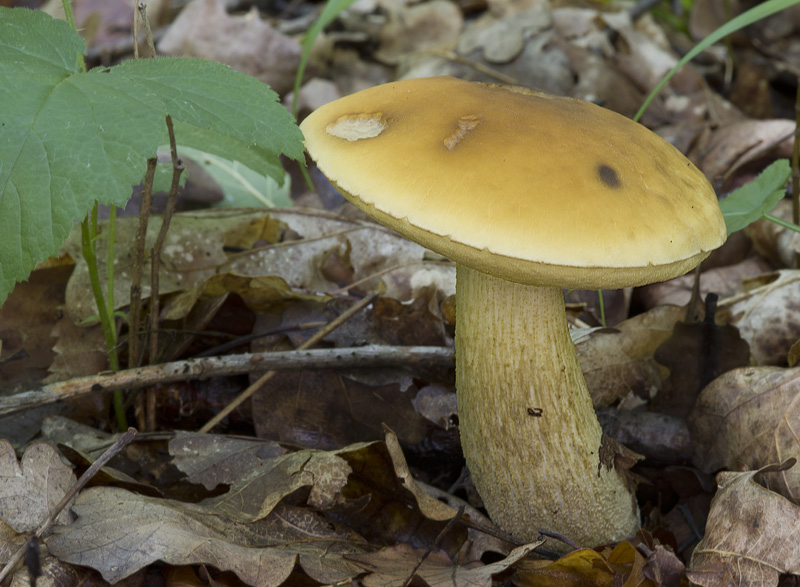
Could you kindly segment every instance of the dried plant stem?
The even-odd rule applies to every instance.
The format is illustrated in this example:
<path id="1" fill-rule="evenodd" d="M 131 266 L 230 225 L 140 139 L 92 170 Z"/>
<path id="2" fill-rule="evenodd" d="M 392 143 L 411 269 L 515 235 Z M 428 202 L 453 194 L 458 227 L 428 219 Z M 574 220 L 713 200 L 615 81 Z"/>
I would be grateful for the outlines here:
<path id="1" fill-rule="evenodd" d="M 166 207 L 157 239 L 151 251 L 151 271 L 150 280 L 151 286 L 150 309 L 150 337 L 149 362 L 153 364 L 159 362 L 158 351 L 159 292 L 159 282 L 160 260 L 166 237 L 177 202 L 177 195 L 181 175 L 184 169 L 183 163 L 178 157 L 174 129 L 171 117 L 167 114 L 166 121 L 170 144 L 171 158 L 173 167 L 172 180 Z M 145 409 L 146 429 L 153 432 L 156 428 L 156 392 L 151 387 L 146 394 Z"/>

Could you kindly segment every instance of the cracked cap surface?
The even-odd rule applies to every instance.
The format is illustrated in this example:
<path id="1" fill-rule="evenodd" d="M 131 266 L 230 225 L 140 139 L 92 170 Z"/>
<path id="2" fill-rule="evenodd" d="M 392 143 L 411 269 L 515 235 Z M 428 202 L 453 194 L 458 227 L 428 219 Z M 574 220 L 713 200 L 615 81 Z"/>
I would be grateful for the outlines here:
<path id="1" fill-rule="evenodd" d="M 322 171 L 347 198 L 383 224 L 449 258 L 498 277 L 522 283 L 577 288 L 619 288 L 666 280 L 692 269 L 726 239 L 726 228 L 714 191 L 704 175 L 674 147 L 644 127 L 620 115 L 587 102 L 548 95 L 531 90 L 467 82 L 453 78 L 442 77 L 406 80 L 382 85 L 339 99 L 316 110 L 301 125 L 307 150 Z"/>

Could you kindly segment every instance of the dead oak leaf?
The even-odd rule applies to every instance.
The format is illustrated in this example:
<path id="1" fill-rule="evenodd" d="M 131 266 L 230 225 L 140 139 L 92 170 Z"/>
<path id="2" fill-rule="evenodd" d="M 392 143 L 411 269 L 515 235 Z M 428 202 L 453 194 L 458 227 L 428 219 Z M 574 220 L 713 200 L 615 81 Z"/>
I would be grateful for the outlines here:
<path id="1" fill-rule="evenodd" d="M 208 511 L 204 514 L 188 510 L 180 502 L 143 496 L 118 488 L 97 487 L 88 489 L 79 495 L 73 508 L 78 520 L 71 525 L 58 525 L 46 542 L 49 552 L 62 561 L 94 568 L 112 585 L 158 560 L 174 565 L 207 564 L 224 571 L 232 571 L 248 585 L 277 586 L 287 580 L 298 562 L 312 579 L 325 583 L 348 580 L 361 571 L 357 566 L 344 560 L 341 555 L 363 552 L 363 542 L 341 533 L 311 510 L 279 505 L 265 520 L 252 524 L 240 524 Z"/>
<path id="2" fill-rule="evenodd" d="M 756 475 L 785 469 L 794 465 L 794 458 L 778 466 L 772 465 L 756 471 L 720 473 L 717 478 L 720 488 L 712 502 L 704 537 L 693 552 L 688 578 L 694 583 L 708 587 L 731 585 L 765 586 L 777 584 L 781 573 L 800 574 L 800 508 L 781 496 L 759 485 L 754 479 Z"/>

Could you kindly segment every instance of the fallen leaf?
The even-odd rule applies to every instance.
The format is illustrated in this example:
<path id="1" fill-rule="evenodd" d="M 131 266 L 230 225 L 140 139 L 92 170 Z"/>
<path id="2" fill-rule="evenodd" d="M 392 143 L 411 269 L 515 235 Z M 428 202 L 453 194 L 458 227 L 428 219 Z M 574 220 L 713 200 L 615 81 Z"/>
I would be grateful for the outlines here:
<path id="1" fill-rule="evenodd" d="M 758 471 L 720 473 L 717 478 L 719 489 L 713 500 L 704 538 L 694 549 L 687 577 L 694 583 L 708 587 L 731 585 L 766 586 L 777 585 L 781 573 L 800 574 L 800 542 L 796 539 L 800 531 L 800 508 L 781 496 L 759 485 L 755 480 L 756 475 L 792 467 L 793 459 L 778 466 L 770 466 Z"/>
<path id="2" fill-rule="evenodd" d="M 410 545 L 403 543 L 372 553 L 346 557 L 370 572 L 361 580 L 364 587 L 403 587 L 412 575 L 423 580 L 425 585 L 432 587 L 451 587 L 455 585 L 462 587 L 491 587 L 493 575 L 503 572 L 525 557 L 543 542 L 540 541 L 515 548 L 505 559 L 491 564 L 469 567 L 459 565 L 442 552 L 435 549 L 427 555 L 427 549 L 414 549 Z M 418 569 L 414 570 L 421 560 L 422 562 Z"/>
<path id="3" fill-rule="evenodd" d="M 425 438 L 427 424 L 414 408 L 413 400 L 417 390 L 414 386 L 404 390 L 398 382 L 375 385 L 362 383 L 333 370 L 322 370 L 280 373 L 271 380 L 268 386 L 256 393 L 252 401 L 257 436 L 264 438 L 274 438 L 280 441 L 310 448 L 333 449 L 355 442 L 374 440 L 383 437 L 382 424 L 386 424 L 397 432 L 404 443 L 415 444 Z"/>
<path id="4" fill-rule="evenodd" d="M 737 327 L 742 338 L 748 342 L 753 357 L 758 365 L 785 365 L 790 347 L 800 338 L 800 306 L 797 302 L 800 297 L 800 270 L 783 270 L 759 277 L 747 292 L 721 301 L 719 305 L 718 320 L 723 323 L 729 323 Z"/>
<path id="5" fill-rule="evenodd" d="M 403 2 L 384 0 L 381 4 L 381 9 L 388 13 L 388 20 L 379 33 L 380 45 L 374 55 L 377 60 L 390 64 L 396 64 L 402 60 L 408 58 L 410 54 L 431 51 L 451 49 L 456 45 L 463 23 L 462 13 L 456 5 L 448 0 L 434 0 L 418 4 L 407 4 Z"/>
<path id="6" fill-rule="evenodd" d="M 35 443 L 27 449 L 20 463 L 18 463 L 14 449 L 8 441 L 0 439 L 0 520 L 20 533 L 29 533 L 35 531 L 50 514 L 76 480 L 71 468 L 65 464 L 52 446 L 45 443 Z M 58 523 L 68 524 L 71 518 L 69 508 L 65 508 L 58 516 Z"/>
<path id="7" fill-rule="evenodd" d="M 703 159 L 697 165 L 712 181 L 728 180 L 738 169 L 763 157 L 768 156 L 773 160 L 780 157 L 790 157 L 795 123 L 791 120 L 744 120 L 723 125 L 716 129 L 704 151 Z"/>
<path id="8" fill-rule="evenodd" d="M 74 524 L 54 526 L 52 535 L 45 541 L 50 553 L 63 561 L 97 569 L 105 580 L 113 584 L 158 560 L 174 565 L 207 564 L 223 571 L 232 571 L 248 585 L 280 585 L 290 576 L 297 562 L 314 579 L 325 584 L 352 579 L 361 569 L 343 559 L 341 555 L 361 552 L 365 545 L 351 534 L 339 532 L 312 510 L 280 505 L 265 519 L 254 524 L 239 524 L 212 513 L 187 510 L 184 503 L 138 495 L 122 489 L 100 487 L 84 490 L 72 506 L 78 520 Z"/>
<path id="9" fill-rule="evenodd" d="M 707 474 L 725 468 L 732 470 L 755 469 L 790 458 L 800 458 L 800 426 L 800 397 L 798 384 L 800 369 L 784 369 L 773 367 L 745 367 L 725 373 L 703 389 L 687 422 L 695 445 L 694 464 Z M 797 467 L 766 475 L 770 488 L 796 503 L 800 502 L 800 472 Z"/>
<path id="10" fill-rule="evenodd" d="M 158 48 L 161 53 L 203 58 L 227 64 L 236 70 L 254 77 L 269 85 L 280 95 L 291 90 L 300 60 L 301 46 L 296 40 L 279 32 L 260 18 L 257 10 L 242 16 L 229 16 L 222 0 L 194 0 L 185 7 L 158 44 Z"/>
<path id="11" fill-rule="evenodd" d="M 0 308 L 0 339 L 2 351 L 0 358 L 6 359 L 15 354 L 19 359 L 0 363 L 0 387 L 5 393 L 14 389 L 31 388 L 45 377 L 54 357 L 52 349 L 53 341 L 51 333 L 58 320 L 58 309 L 63 302 L 66 283 L 73 269 L 73 265 L 67 265 L 34 270 L 26 281 L 18 283 Z"/>
<path id="12" fill-rule="evenodd" d="M 685 316 L 685 309 L 674 306 L 663 306 L 622 322 L 613 329 L 598 330 L 576 343 L 577 354 L 595 407 L 612 405 L 631 393 L 643 399 L 648 399 L 660 388 L 667 373 L 655 360 L 653 354 L 662 342 L 669 337 L 676 322 Z"/>
<path id="13" fill-rule="evenodd" d="M 323 211 L 294 209 L 230 209 L 198 211 L 174 214 L 161 259 L 159 290 L 161 295 L 181 293 L 181 297 L 166 304 L 165 313 L 172 319 L 183 318 L 198 299 L 226 292 L 227 285 L 245 294 L 256 304 L 285 299 L 309 299 L 338 289 L 338 284 L 327 281 L 319 270 L 333 254 L 349 258 L 354 271 L 353 280 L 363 280 L 362 287 L 367 288 L 385 284 L 385 295 L 401 300 L 410 300 L 420 285 L 412 283 L 408 272 L 384 270 L 420 263 L 425 253 L 424 248 L 376 224 L 348 220 Z M 64 243 L 64 250 L 78 260 L 67 286 L 66 297 L 67 315 L 77 324 L 97 313 L 86 266 L 80 255 L 80 231 L 78 226 Z M 129 304 L 133 262 L 129 249 L 118 243 L 134 243 L 139 219 L 131 217 L 117 219 L 114 295 L 116 310 Z M 148 226 L 146 245 L 152 248 L 161 225 L 161 217 L 154 216 Z M 108 232 L 102 222 L 97 248 L 105 250 Z M 98 260 L 100 276 L 106 275 L 105 257 L 101 256 Z M 143 296 L 149 296 L 149 278 L 145 277 L 142 286 Z M 301 237 L 275 243 L 290 232 Z M 145 261 L 143 275 L 150 276 L 150 262 Z"/>
<path id="14" fill-rule="evenodd" d="M 729 324 L 719 325 L 715 323 L 715 314 L 716 296 L 709 304 L 710 297 L 706 299 L 707 311 L 703 322 L 693 323 L 676 322 L 671 336 L 660 345 L 654 356 L 657 361 L 669 369 L 670 375 L 651 405 L 651 410 L 678 417 L 686 417 L 694 405 L 697 396 L 706 385 L 719 375 L 734 368 L 750 364 L 750 352 L 748 344 L 740 336 L 736 327 Z"/>
<path id="15" fill-rule="evenodd" d="M 189 480 L 201 483 L 210 490 L 222 482 L 231 486 L 225 494 L 203 500 L 198 505 L 186 504 L 185 508 L 199 512 L 211 512 L 237 522 L 254 522 L 267 517 L 284 498 L 303 487 L 310 491 L 306 502 L 319 509 L 328 509 L 337 502 L 339 492 L 346 483 L 351 470 L 347 462 L 335 453 L 310 450 L 287 452 L 275 443 L 241 440 L 229 441 L 225 439 L 202 441 L 202 435 L 182 435 L 170 442 L 170 450 L 181 454 L 182 458 L 177 459 L 176 465 L 187 468 L 191 473 Z M 358 450 L 358 445 L 348 450 Z"/>

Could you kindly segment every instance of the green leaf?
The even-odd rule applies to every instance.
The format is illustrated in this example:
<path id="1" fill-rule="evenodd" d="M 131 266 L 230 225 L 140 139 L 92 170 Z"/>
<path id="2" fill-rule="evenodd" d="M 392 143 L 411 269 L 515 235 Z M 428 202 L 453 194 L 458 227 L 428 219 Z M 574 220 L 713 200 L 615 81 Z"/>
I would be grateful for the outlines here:
<path id="1" fill-rule="evenodd" d="M 192 125 L 194 139 L 218 142 L 261 162 L 253 169 L 279 179 L 282 175 L 278 157 L 282 154 L 297 160 L 303 156 L 302 136 L 290 114 L 277 101 L 277 95 L 265 85 L 222 64 L 194 59 L 164 58 L 126 62 L 118 66 L 81 73 L 78 58 L 85 48 L 79 36 L 66 24 L 35 10 L 0 8 L 0 222 L 0 304 L 5 299 L 16 281 L 26 278 L 36 263 L 56 253 L 75 222 L 83 218 L 94 202 L 122 206 L 130 196 L 132 186 L 142 181 L 147 158 L 155 156 L 158 146 L 167 143 L 165 116 L 169 113 L 178 124 Z"/>
<path id="2" fill-rule="evenodd" d="M 245 165 L 241 161 L 231 160 L 208 153 L 201 150 L 180 146 L 181 156 L 191 158 L 204 168 L 213 178 L 223 190 L 224 200 L 215 207 L 261 207 L 292 206 L 292 201 L 289 195 L 290 181 L 287 175 L 282 184 L 278 184 L 272 177 L 256 171 Z"/>
<path id="3" fill-rule="evenodd" d="M 748 226 L 772 210 L 775 206 L 785 195 L 784 187 L 791 174 L 791 170 L 788 160 L 781 159 L 774 162 L 760 173 L 753 181 L 737 189 L 720 202 L 729 235 Z"/>
<path id="4" fill-rule="evenodd" d="M 200 128 L 188 124 L 179 123 L 175 125 L 176 140 L 181 148 L 188 147 L 220 157 L 239 161 L 248 167 L 272 178 L 277 181 L 281 181 L 283 174 L 283 169 L 277 155 L 261 147 L 245 144 L 229 137 L 220 135 L 209 130 Z"/>

